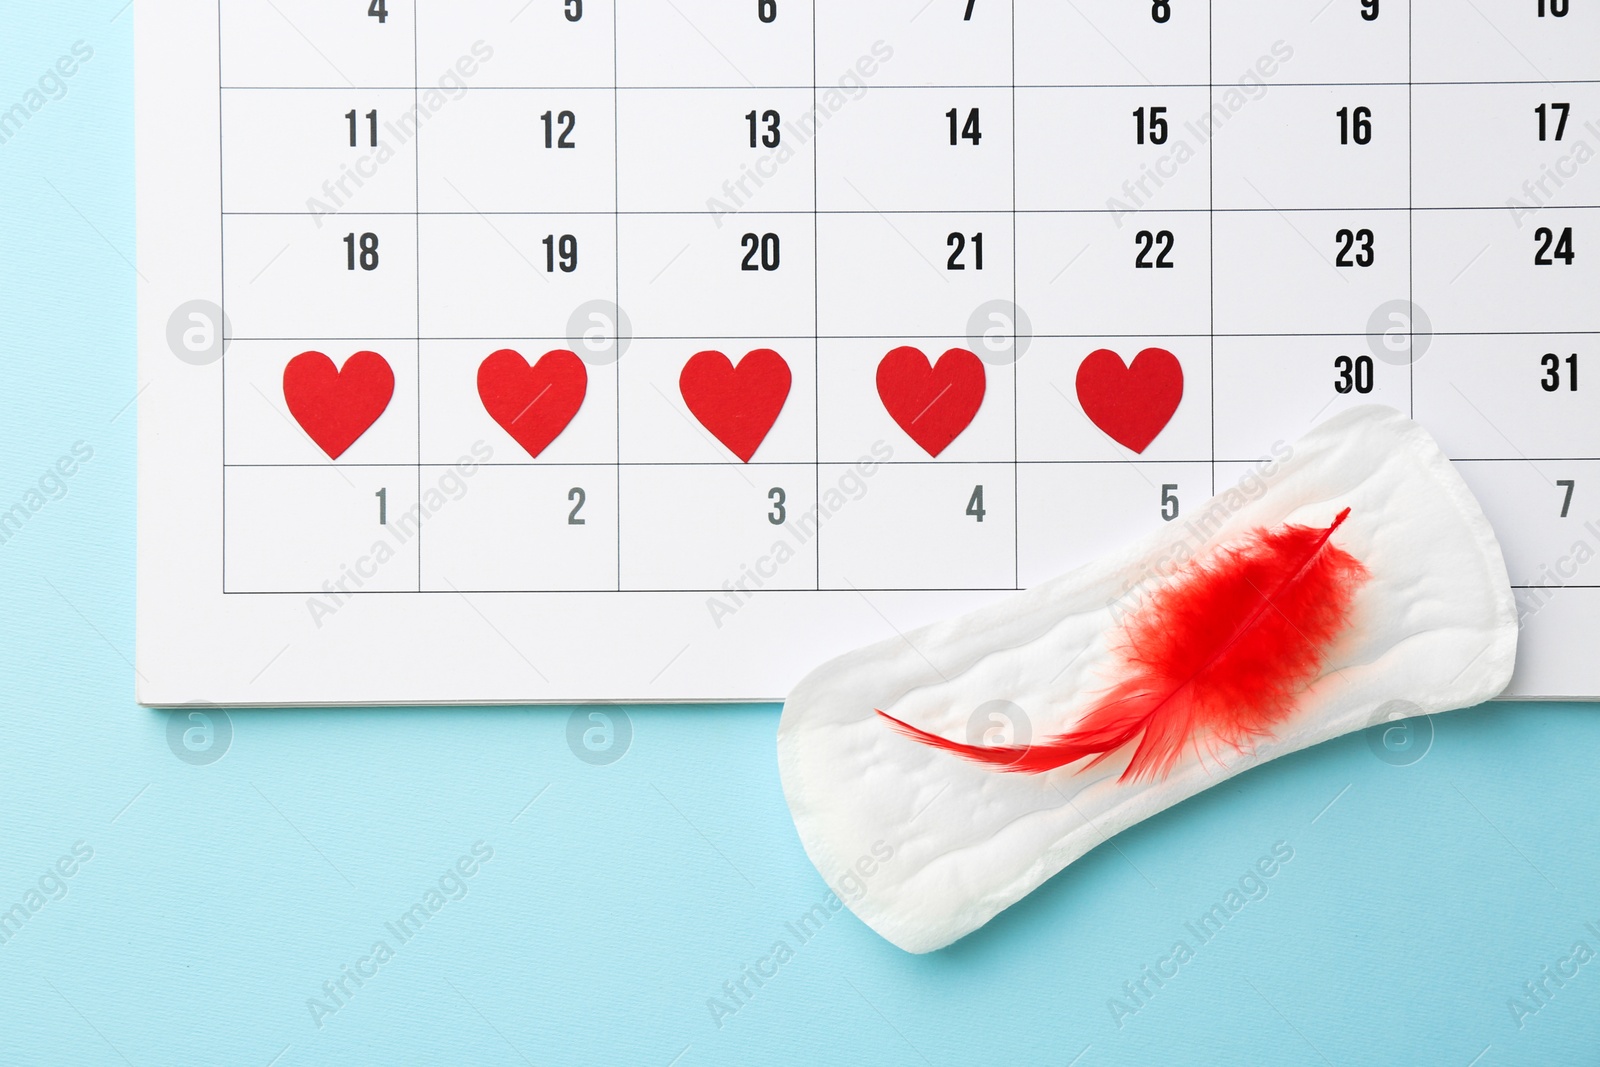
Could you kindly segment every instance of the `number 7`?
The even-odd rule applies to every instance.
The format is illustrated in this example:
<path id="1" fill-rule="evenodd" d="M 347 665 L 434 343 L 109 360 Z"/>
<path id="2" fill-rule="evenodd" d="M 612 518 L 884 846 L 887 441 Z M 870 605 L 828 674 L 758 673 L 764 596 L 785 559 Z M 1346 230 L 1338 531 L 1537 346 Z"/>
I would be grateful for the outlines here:
<path id="1" fill-rule="evenodd" d="M 1575 484 L 1575 480 L 1571 479 L 1564 479 L 1556 481 L 1556 486 L 1565 488 L 1565 495 L 1560 513 L 1560 517 L 1564 518 L 1568 517 L 1570 506 L 1572 500 Z"/>

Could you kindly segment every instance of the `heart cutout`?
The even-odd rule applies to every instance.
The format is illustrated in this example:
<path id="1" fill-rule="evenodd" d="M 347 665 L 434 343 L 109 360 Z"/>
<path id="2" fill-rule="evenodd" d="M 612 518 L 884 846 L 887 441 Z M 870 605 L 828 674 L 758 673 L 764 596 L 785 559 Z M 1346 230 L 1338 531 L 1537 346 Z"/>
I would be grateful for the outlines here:
<path id="1" fill-rule="evenodd" d="M 769 349 L 753 349 L 735 366 L 723 352 L 705 350 L 693 356 L 680 371 L 680 392 L 691 413 L 716 439 L 747 464 L 772 428 L 784 406 L 791 387 L 791 370 L 782 356 Z"/>
<path id="2" fill-rule="evenodd" d="M 947 350 L 934 365 L 920 349 L 906 345 L 889 352 L 877 367 L 877 386 L 881 401 L 893 420 L 932 457 L 936 457 L 971 424 L 982 404 L 986 389 L 986 375 L 983 363 L 973 352 L 958 348 Z"/>
<path id="3" fill-rule="evenodd" d="M 477 383 L 480 399 L 487 413 L 533 457 L 537 457 L 565 430 L 582 406 L 587 391 L 587 370 L 582 360 L 571 350 L 554 350 L 546 353 L 531 367 L 519 352 L 508 348 L 491 353 L 478 368 Z"/>
<path id="4" fill-rule="evenodd" d="M 1164 349 L 1152 347 L 1141 351 L 1130 365 L 1125 365 L 1120 355 L 1110 350 L 1097 350 L 1084 359 L 1077 372 L 1076 387 L 1081 406 L 1092 422 L 1114 440 L 1136 453 L 1142 453 L 1169 423 L 1183 396 L 1184 378 L 1181 364 L 1173 354 Z"/>
<path id="5" fill-rule="evenodd" d="M 360 351 L 349 357 L 342 368 L 336 368 L 331 359 L 319 351 L 306 351 L 292 358 L 285 368 L 282 382 L 285 401 L 291 414 L 312 440 L 332 459 L 338 459 L 385 411 L 393 395 L 395 380 L 390 364 L 378 352 Z"/>

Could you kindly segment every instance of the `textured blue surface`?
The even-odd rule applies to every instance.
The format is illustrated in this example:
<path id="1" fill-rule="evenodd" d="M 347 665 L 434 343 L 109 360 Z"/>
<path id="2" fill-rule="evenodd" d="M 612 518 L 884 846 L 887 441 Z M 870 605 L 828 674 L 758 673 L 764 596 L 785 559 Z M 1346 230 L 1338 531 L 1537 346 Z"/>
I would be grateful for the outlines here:
<path id="1" fill-rule="evenodd" d="M 0 551 L 0 907 L 40 905 L 0 946 L 0 1064 L 743 1064 L 754 1063 L 1353 1064 L 1543 1064 L 1600 1060 L 1600 824 L 1600 710 L 1593 706 L 1489 706 L 1434 719 L 1432 746 L 1408 766 L 1380 760 L 1366 736 L 1350 736 L 1250 773 L 1118 837 L 955 948 L 923 958 L 899 953 L 843 911 L 803 944 L 786 926 L 827 894 L 792 832 L 773 761 L 777 707 L 631 708 L 632 747 L 607 767 L 581 762 L 567 745 L 569 709 L 236 712 L 227 754 L 208 766 L 182 762 L 167 744 L 168 718 L 133 705 L 135 299 L 130 15 L 107 3 L 6 5 L 0 44 L 0 107 L 18 99 L 80 39 L 95 55 L 0 151 L 1 508 L 21 499 L 81 440 L 94 454 Z M 1205 944 L 1188 929 L 1281 841 L 1294 853 Z M 784 940 L 790 949 L 774 976 L 736 1003 L 722 990 Z M 404 942 L 387 928 L 442 881 L 455 894 Z M 307 1003 L 358 963 L 371 975 L 318 1020 Z M 478 844 L 494 853 L 466 878 L 448 874 Z M 362 964 L 379 940 L 393 952 L 381 965 Z M 714 1021 L 710 997 L 735 1010 Z"/>

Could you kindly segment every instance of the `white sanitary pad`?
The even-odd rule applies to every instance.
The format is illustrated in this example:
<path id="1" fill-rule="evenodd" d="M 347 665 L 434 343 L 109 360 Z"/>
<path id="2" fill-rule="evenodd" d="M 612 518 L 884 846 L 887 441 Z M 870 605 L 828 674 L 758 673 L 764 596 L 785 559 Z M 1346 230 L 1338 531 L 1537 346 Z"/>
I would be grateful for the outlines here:
<path id="1" fill-rule="evenodd" d="M 976 929 L 1102 841 L 1155 813 L 1260 763 L 1389 718 L 1398 707 L 1410 714 L 1435 713 L 1477 704 L 1498 694 L 1510 680 L 1516 645 L 1517 617 L 1499 544 L 1477 502 L 1425 429 L 1388 408 L 1366 406 L 1330 419 L 1189 518 L 1172 523 L 1119 553 L 974 612 L 851 652 L 816 668 L 789 694 L 778 732 L 778 754 L 785 796 L 807 853 L 830 885 L 855 884 L 860 860 L 892 848 L 893 861 L 874 866 L 868 890 L 849 905 L 873 929 L 908 952 L 937 950 Z M 1091 769 L 1075 764 L 1040 775 L 1006 773 L 924 745 L 892 729 L 876 708 L 945 738 L 988 744 L 970 732 L 998 708 L 1021 709 L 1018 743 L 1066 733 L 1103 685 L 1114 660 L 1117 623 L 1188 560 L 1255 529 L 1293 522 L 1322 528 L 1344 507 L 1353 509 L 1337 540 L 1371 572 L 1356 594 L 1349 627 L 1327 650 L 1322 673 L 1301 696 L 1290 718 L 1249 751 L 1217 757 L 1189 749 L 1164 780 L 1118 782 L 1133 745 Z"/>

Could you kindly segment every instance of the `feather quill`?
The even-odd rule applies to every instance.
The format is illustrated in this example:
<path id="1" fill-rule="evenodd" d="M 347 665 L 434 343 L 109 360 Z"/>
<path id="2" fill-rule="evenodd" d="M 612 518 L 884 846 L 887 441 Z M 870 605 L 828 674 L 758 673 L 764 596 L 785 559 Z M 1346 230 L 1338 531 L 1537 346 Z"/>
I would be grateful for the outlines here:
<path id="1" fill-rule="evenodd" d="M 1293 524 L 1256 530 L 1192 563 L 1126 621 L 1116 647 L 1120 657 L 1118 675 L 1069 732 L 1029 746 L 966 745 L 924 731 L 878 710 L 896 729 L 921 742 L 1003 771 L 1039 774 L 1088 758 L 1090 768 L 1133 743 L 1135 747 L 1120 781 L 1165 778 L 1187 747 L 1208 739 L 1242 749 L 1270 733 L 1294 711 L 1296 699 L 1321 672 L 1327 647 L 1349 626 L 1353 598 L 1369 574 L 1361 562 L 1331 542 L 1350 512 L 1346 507 L 1326 529 Z"/>

